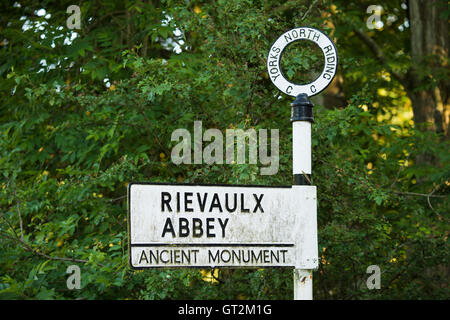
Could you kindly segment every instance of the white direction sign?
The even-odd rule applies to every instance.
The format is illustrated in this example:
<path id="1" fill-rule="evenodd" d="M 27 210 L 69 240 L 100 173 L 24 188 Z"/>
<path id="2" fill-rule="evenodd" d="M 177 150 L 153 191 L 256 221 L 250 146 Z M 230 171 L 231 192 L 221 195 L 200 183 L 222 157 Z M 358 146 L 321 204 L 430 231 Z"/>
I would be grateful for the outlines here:
<path id="1" fill-rule="evenodd" d="M 309 27 L 299 27 L 288 31 L 281 35 L 274 43 L 270 49 L 267 61 L 267 69 L 271 80 L 278 89 L 284 93 L 296 97 L 298 94 L 305 93 L 309 96 L 317 95 L 327 87 L 333 79 L 337 70 L 338 57 L 336 48 L 333 42 L 327 35 L 316 29 Z M 307 40 L 316 43 L 322 51 L 324 60 L 324 67 L 320 75 L 311 83 L 302 85 L 292 83 L 286 79 L 281 69 L 281 58 L 284 50 L 289 44 L 301 40 Z"/>
<path id="2" fill-rule="evenodd" d="M 129 217 L 129 249 L 130 263 L 133 268 L 174 267 L 291 267 L 306 269 L 318 268 L 316 196 L 316 186 L 299 186 L 285 187 L 161 184 L 130 183 L 128 191 Z"/>

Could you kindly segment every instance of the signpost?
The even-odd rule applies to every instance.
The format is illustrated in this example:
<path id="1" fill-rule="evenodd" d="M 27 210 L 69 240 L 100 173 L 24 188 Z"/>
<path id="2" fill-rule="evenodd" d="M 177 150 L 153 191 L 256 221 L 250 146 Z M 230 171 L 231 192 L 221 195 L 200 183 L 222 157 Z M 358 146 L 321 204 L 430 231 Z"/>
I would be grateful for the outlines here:
<path id="1" fill-rule="evenodd" d="M 314 269 L 317 265 L 316 188 L 311 186 L 276 187 L 246 186 L 145 184 L 133 183 L 129 185 L 129 203 L 130 263 L 133 268 L 168 267 L 290 267 Z"/>
<path id="2" fill-rule="evenodd" d="M 313 28 L 301 27 L 287 31 L 277 39 L 270 49 L 267 64 L 270 79 L 279 90 L 296 98 L 291 105 L 291 120 L 293 128 L 293 186 L 281 187 L 261 186 L 205 185 L 142 183 L 129 183 L 128 191 L 129 262 L 135 269 L 170 267 L 231 267 L 235 268 L 294 267 L 294 299 L 312 299 L 312 271 L 318 267 L 317 220 L 316 186 L 311 186 L 311 125 L 314 121 L 310 97 L 323 91 L 334 78 L 337 68 L 338 57 L 334 44 L 325 34 Z M 319 77 L 309 84 L 294 84 L 285 78 L 280 66 L 283 51 L 290 43 L 300 40 L 314 41 L 321 49 L 325 58 L 324 68 Z"/>
<path id="3" fill-rule="evenodd" d="M 281 35 L 270 48 L 267 63 L 268 72 L 271 80 L 276 87 L 284 93 L 296 97 L 291 106 L 291 115 L 293 142 L 293 185 L 311 185 L 312 164 L 311 157 L 311 125 L 314 121 L 313 112 L 313 105 L 309 99 L 309 97 L 317 94 L 324 90 L 332 81 L 336 73 L 338 60 L 337 51 L 333 42 L 323 33 L 316 29 L 308 27 L 299 27 L 288 31 Z M 295 41 L 303 41 L 305 40 L 312 41 L 320 47 L 324 56 L 324 68 L 320 75 L 312 83 L 301 85 L 292 83 L 285 78 L 281 69 L 280 63 L 283 51 L 290 44 Z M 299 300 L 311 300 L 313 296 L 312 270 L 316 268 L 302 268 L 296 267 L 294 270 L 294 299 Z"/>
<path id="4" fill-rule="evenodd" d="M 270 49 L 267 61 L 267 67 L 270 78 L 273 84 L 282 92 L 295 97 L 302 93 L 308 96 L 313 96 L 318 94 L 328 86 L 336 74 L 338 59 L 336 47 L 330 38 L 319 30 L 308 27 L 299 27 L 288 31 L 281 35 L 274 43 Z M 283 52 L 287 46 L 296 41 L 312 41 L 321 49 L 324 56 L 324 67 L 320 75 L 311 83 L 302 85 L 293 83 L 289 81 L 285 78 L 281 68 L 281 59 Z"/>

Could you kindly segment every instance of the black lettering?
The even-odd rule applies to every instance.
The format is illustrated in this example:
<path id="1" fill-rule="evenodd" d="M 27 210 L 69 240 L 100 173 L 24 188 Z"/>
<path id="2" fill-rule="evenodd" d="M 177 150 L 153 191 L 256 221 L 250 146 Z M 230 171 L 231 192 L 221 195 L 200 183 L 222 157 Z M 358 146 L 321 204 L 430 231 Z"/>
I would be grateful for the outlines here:
<path id="1" fill-rule="evenodd" d="M 244 207 L 244 195 L 245 194 L 241 193 L 241 212 L 246 213 L 250 212 L 250 210 L 245 208 Z"/>
<path id="2" fill-rule="evenodd" d="M 181 251 L 182 255 L 182 261 L 186 261 L 189 265 L 191 262 L 190 262 L 191 260 L 191 250 L 187 251 L 187 253 L 183 250 Z"/>
<path id="3" fill-rule="evenodd" d="M 192 231 L 193 237 L 200 237 L 203 235 L 202 220 L 199 218 L 193 218 L 193 222 Z"/>
<path id="4" fill-rule="evenodd" d="M 188 197 L 192 197 L 193 193 L 189 192 L 185 192 L 187 193 L 184 193 L 184 202 L 185 212 L 192 212 L 194 211 L 193 208 L 188 208 L 188 204 L 192 204 L 192 199 L 188 199 Z"/>
<path id="5" fill-rule="evenodd" d="M 166 250 L 162 250 L 160 253 L 160 258 L 161 262 L 166 263 L 168 263 L 170 259 L 165 260 L 163 260 L 163 256 L 162 258 L 163 253 L 167 253 L 168 255 L 168 251 Z M 170 258 L 170 254 L 169 257 Z"/>
<path id="6" fill-rule="evenodd" d="M 268 263 L 270 262 L 269 257 L 269 250 L 263 250 L 264 263 Z"/>
<path id="7" fill-rule="evenodd" d="M 204 212 L 205 207 L 206 203 L 207 196 L 208 194 L 206 193 L 204 194 L 203 201 L 202 201 L 199 193 L 197 193 L 197 197 L 201 212 Z"/>
<path id="8" fill-rule="evenodd" d="M 220 256 L 222 261 L 226 263 L 228 263 L 230 261 L 231 257 L 231 255 L 229 251 L 225 249 L 224 251 L 223 249 Z M 224 253 L 227 253 L 228 255 L 228 259 L 224 259 Z"/>
<path id="9" fill-rule="evenodd" d="M 218 221 L 221 227 L 222 231 L 222 238 L 226 237 L 225 236 L 225 229 L 228 222 L 229 218 L 226 218 L 223 222 L 221 218 L 218 218 Z"/>
<path id="10" fill-rule="evenodd" d="M 242 250 L 239 250 L 238 253 L 240 254 L 237 254 L 235 250 L 232 250 L 232 262 L 234 263 L 236 261 L 239 263 L 241 263 L 241 254 Z"/>
<path id="11" fill-rule="evenodd" d="M 190 250 L 191 254 L 192 252 L 194 256 L 194 263 L 198 262 L 197 261 L 197 252 L 198 254 L 199 250 Z"/>
<path id="12" fill-rule="evenodd" d="M 331 51 L 332 51 L 333 47 L 332 49 L 332 45 L 327 45 L 329 46 L 325 46 L 323 49 L 325 50 L 325 54 L 326 54 Z"/>
<path id="13" fill-rule="evenodd" d="M 261 258 L 261 263 L 262 261 L 262 257 L 261 252 L 260 250 L 258 254 L 257 257 L 252 249 L 251 252 L 251 256 L 252 262 L 254 262 L 258 263 Z"/>
<path id="14" fill-rule="evenodd" d="M 306 29 L 300 29 L 299 33 L 300 35 L 300 37 L 305 38 L 306 37 L 305 30 Z"/>
<path id="15" fill-rule="evenodd" d="M 263 212 L 264 214 L 264 211 L 261 204 L 262 199 L 264 195 L 265 194 L 261 194 L 259 198 L 258 197 L 256 194 L 253 194 L 254 199 L 255 197 L 256 202 L 253 212 L 255 213 L 259 207 L 260 210 L 262 214 Z"/>
<path id="16" fill-rule="evenodd" d="M 273 51 L 276 53 L 280 53 L 281 49 L 277 47 L 272 48 L 272 52 Z"/>
<path id="17" fill-rule="evenodd" d="M 232 194 L 234 195 L 234 204 L 233 208 L 230 208 L 229 204 L 228 195 L 230 194 L 226 193 L 225 196 L 225 206 L 227 211 L 230 212 L 234 212 L 236 210 L 237 206 L 237 195 L 236 193 Z"/>
<path id="18" fill-rule="evenodd" d="M 279 261 L 279 250 L 276 250 L 276 256 L 275 254 L 271 249 L 271 261 L 272 263 L 275 259 L 278 264 Z"/>
<path id="19" fill-rule="evenodd" d="M 285 37 L 285 41 L 287 42 L 292 41 L 292 38 L 290 34 L 288 34 L 283 37 Z"/>
<path id="20" fill-rule="evenodd" d="M 314 41 L 318 41 L 320 36 L 320 34 L 319 33 L 315 33 L 312 40 Z"/>
<path id="21" fill-rule="evenodd" d="M 286 93 L 289 94 L 292 92 L 293 87 L 292 86 L 288 86 L 286 89 Z"/>
<path id="22" fill-rule="evenodd" d="M 215 234 L 211 232 L 210 233 L 210 229 L 212 231 L 214 229 L 214 225 L 212 223 L 216 219 L 212 218 L 207 218 L 206 221 L 206 229 L 207 237 L 215 237 Z"/>
<path id="23" fill-rule="evenodd" d="M 162 212 L 165 212 L 165 204 L 167 207 L 169 212 L 172 212 L 172 210 L 170 206 L 171 196 L 169 192 L 162 192 L 161 195 L 161 208 Z"/>
<path id="24" fill-rule="evenodd" d="M 328 65 L 325 67 L 328 68 L 324 71 L 327 73 L 331 73 L 332 74 L 333 73 L 334 65 L 328 67 Z"/>
<path id="25" fill-rule="evenodd" d="M 298 34 L 296 30 L 293 30 L 292 33 L 293 37 L 296 38 L 298 37 Z"/>
<path id="26" fill-rule="evenodd" d="M 176 237 L 176 235 L 170 218 L 167 218 L 163 229 L 162 236 L 163 238 L 167 232 L 170 232 L 172 235 L 172 237 Z"/>
<path id="27" fill-rule="evenodd" d="M 223 212 L 218 195 L 217 193 L 214 193 L 213 198 L 211 202 L 211 203 L 210 207 L 209 212 L 212 212 L 213 207 L 214 208 L 218 208 L 220 212 Z"/>
<path id="28" fill-rule="evenodd" d="M 160 263 L 159 262 L 158 251 L 160 250 L 156 250 L 156 254 L 152 251 L 154 250 L 149 250 L 150 256 L 149 254 L 150 262 L 151 263 L 153 263 L 153 259 L 154 259 L 156 264 Z"/>
<path id="29" fill-rule="evenodd" d="M 251 258 L 250 254 L 250 250 L 247 250 L 247 260 L 245 257 L 245 253 L 242 249 L 242 259 L 244 263 L 246 263 L 250 262 L 250 258 Z"/>
<path id="30" fill-rule="evenodd" d="M 285 250 L 281 250 L 281 252 L 283 255 L 283 261 L 281 262 L 285 263 L 285 255 L 288 250 L 284 249 Z"/>
<path id="31" fill-rule="evenodd" d="M 216 251 L 216 255 L 214 257 L 212 254 L 210 250 L 208 250 L 208 258 L 210 263 L 212 258 L 212 262 L 216 262 L 218 263 L 220 262 L 219 255 L 219 250 Z"/>
<path id="32" fill-rule="evenodd" d="M 184 218 L 179 218 L 179 237 L 185 237 L 189 236 L 189 223 L 188 219 Z"/>
<path id="33" fill-rule="evenodd" d="M 180 250 L 173 250 L 174 258 L 174 263 L 180 263 L 181 261 L 179 260 L 180 256 Z"/>
<path id="34" fill-rule="evenodd" d="M 145 253 L 145 250 L 142 250 L 139 262 L 139 264 L 141 263 L 144 258 L 146 263 L 147 263 L 149 262 Z"/>

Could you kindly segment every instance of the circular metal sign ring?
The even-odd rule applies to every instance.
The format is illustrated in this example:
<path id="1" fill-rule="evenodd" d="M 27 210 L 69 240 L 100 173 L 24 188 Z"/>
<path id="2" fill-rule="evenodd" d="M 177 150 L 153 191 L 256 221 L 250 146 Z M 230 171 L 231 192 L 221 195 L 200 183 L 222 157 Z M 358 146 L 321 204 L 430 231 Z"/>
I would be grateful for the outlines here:
<path id="1" fill-rule="evenodd" d="M 316 29 L 308 27 L 299 27 L 288 31 L 281 35 L 274 43 L 270 49 L 267 61 L 267 69 L 271 80 L 278 89 L 284 93 L 294 97 L 303 92 L 309 96 L 316 95 L 325 89 L 332 81 L 337 71 L 338 57 L 336 48 L 333 42 L 327 35 Z M 306 40 L 312 41 L 318 45 L 322 51 L 324 56 L 324 67 L 321 74 L 311 83 L 302 85 L 292 83 L 285 78 L 280 66 L 281 57 L 284 49 L 293 41 Z"/>

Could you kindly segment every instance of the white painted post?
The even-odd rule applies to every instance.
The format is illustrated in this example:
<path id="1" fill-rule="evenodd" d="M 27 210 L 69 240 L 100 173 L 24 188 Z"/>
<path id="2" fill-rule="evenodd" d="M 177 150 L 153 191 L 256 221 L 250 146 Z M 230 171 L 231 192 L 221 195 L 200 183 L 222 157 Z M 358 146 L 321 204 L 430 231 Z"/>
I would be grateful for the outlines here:
<path id="1" fill-rule="evenodd" d="M 312 169 L 311 150 L 311 125 L 314 121 L 312 109 L 313 105 L 306 94 L 299 94 L 291 105 L 291 115 L 293 142 L 293 169 L 294 185 L 311 185 L 310 181 Z M 312 270 L 300 269 L 294 269 L 294 300 L 313 300 L 313 285 Z"/>
<path id="2" fill-rule="evenodd" d="M 302 27 L 290 30 L 281 35 L 273 44 L 269 51 L 267 62 L 267 69 L 269 77 L 275 86 L 282 92 L 291 96 L 297 96 L 291 106 L 291 121 L 293 124 L 293 165 L 294 185 L 310 185 L 311 169 L 311 125 L 314 121 L 312 109 L 313 105 L 308 97 L 319 94 L 322 91 L 330 84 L 336 74 L 338 62 L 338 57 L 336 48 L 332 40 L 325 34 L 318 30 L 308 27 Z M 309 40 L 315 42 L 322 50 L 325 60 L 324 69 L 321 76 L 309 84 L 295 84 L 287 80 L 281 71 L 281 61 L 283 50 L 293 41 Z M 294 272 L 294 299 L 312 299 L 312 270 L 295 269 Z M 309 32 L 307 37 L 305 32 Z M 309 34 L 313 34 L 311 38 Z"/>
<path id="3" fill-rule="evenodd" d="M 295 121 L 292 123 L 293 129 L 292 133 L 293 137 L 293 146 L 292 144 L 293 152 L 293 172 L 294 178 L 298 174 L 309 178 L 311 174 L 311 170 L 312 166 L 311 161 L 311 123 L 307 121 Z M 296 184 L 311 184 L 309 183 L 293 183 Z"/>
<path id="4" fill-rule="evenodd" d="M 298 269 L 294 269 L 294 300 L 313 300 L 313 289 L 312 270 Z"/>

